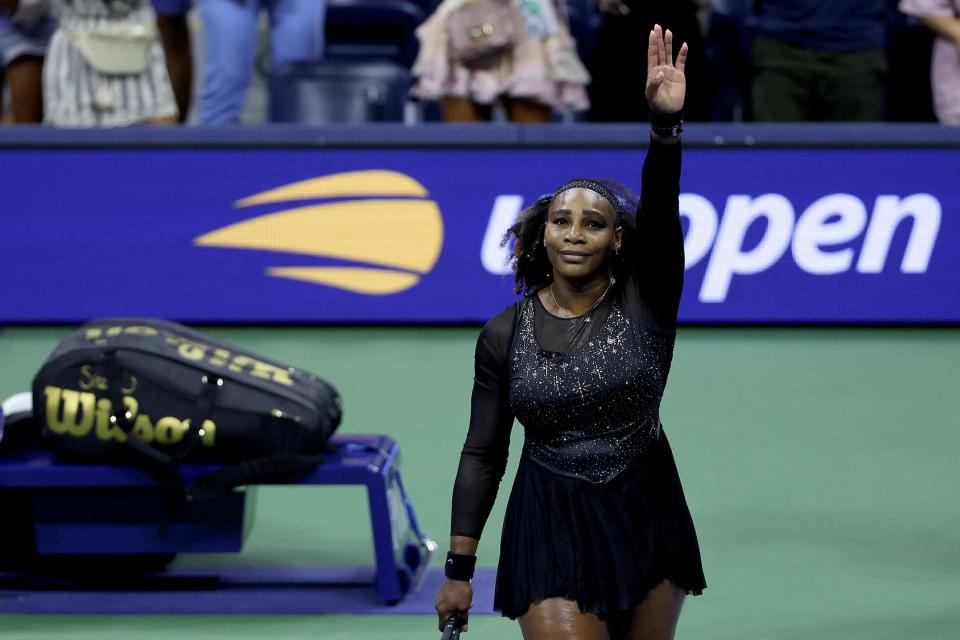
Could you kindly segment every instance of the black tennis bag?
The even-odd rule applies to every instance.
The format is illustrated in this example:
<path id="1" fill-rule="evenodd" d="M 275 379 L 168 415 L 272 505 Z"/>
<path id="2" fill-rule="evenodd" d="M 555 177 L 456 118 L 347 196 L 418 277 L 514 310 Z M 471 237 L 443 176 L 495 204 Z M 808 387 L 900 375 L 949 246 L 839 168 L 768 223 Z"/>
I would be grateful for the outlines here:
<path id="1" fill-rule="evenodd" d="M 237 463 L 261 460 L 285 462 L 278 467 L 250 467 L 230 484 L 236 484 L 253 476 L 269 476 L 272 470 L 282 474 L 290 460 L 319 460 L 341 419 L 341 400 L 335 389 L 317 376 L 262 357 L 172 322 L 140 318 L 101 319 L 86 324 L 62 340 L 36 375 L 32 388 L 34 410 L 46 444 L 60 454 L 81 461 L 127 461 L 134 460 L 161 466 L 180 461 Z"/>

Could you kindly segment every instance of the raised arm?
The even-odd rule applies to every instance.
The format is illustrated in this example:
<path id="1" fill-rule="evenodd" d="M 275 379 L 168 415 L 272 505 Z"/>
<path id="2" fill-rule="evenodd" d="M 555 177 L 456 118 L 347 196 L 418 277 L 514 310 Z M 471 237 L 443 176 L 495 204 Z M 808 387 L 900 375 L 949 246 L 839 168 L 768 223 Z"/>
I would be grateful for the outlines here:
<path id="1" fill-rule="evenodd" d="M 479 540 L 494 503 L 506 467 L 511 430 L 514 418 L 509 406 L 509 384 L 506 368 L 508 344 L 513 325 L 512 314 L 505 313 L 494 318 L 482 331 L 477 344 L 475 356 L 475 374 L 471 405 L 471 415 L 467 437 L 461 453 L 460 462 L 453 491 L 450 552 L 457 556 L 475 556 Z M 436 604 L 441 630 L 450 614 L 458 612 L 465 618 L 472 603 L 472 588 L 469 581 L 448 578 L 437 593 Z"/>
<path id="2" fill-rule="evenodd" d="M 672 33 L 668 30 L 663 34 L 658 24 L 649 36 L 646 96 L 651 110 L 653 125 L 649 149 L 643 166 L 641 196 L 637 214 L 637 234 L 632 257 L 634 279 L 645 313 L 653 325 L 662 330 L 671 331 L 675 328 L 684 274 L 683 236 L 679 216 L 681 160 L 680 130 L 673 128 L 679 122 L 685 96 L 685 68 L 687 45 L 683 44 L 674 64 Z"/>

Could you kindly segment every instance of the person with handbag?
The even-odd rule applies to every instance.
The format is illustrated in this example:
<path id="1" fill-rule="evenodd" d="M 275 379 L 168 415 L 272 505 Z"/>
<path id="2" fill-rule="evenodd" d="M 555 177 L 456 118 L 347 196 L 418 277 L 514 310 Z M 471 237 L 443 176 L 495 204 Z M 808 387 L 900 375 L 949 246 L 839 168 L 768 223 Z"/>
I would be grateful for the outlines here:
<path id="1" fill-rule="evenodd" d="M 635 638 L 672 640 L 685 595 L 698 594 L 706 587 L 695 530 L 658 412 L 671 364 L 684 270 L 683 237 L 679 213 L 682 113 L 686 92 L 685 65 L 689 47 L 682 45 L 674 65 L 671 33 L 657 25 L 648 37 L 646 95 L 651 114 L 651 142 L 642 173 L 640 200 L 622 185 L 610 180 L 573 179 L 535 202 L 506 234 L 513 241 L 516 290 L 528 295 L 487 322 L 477 341 L 470 424 L 453 491 L 451 540 L 445 568 L 446 579 L 435 596 L 441 631 L 452 615 L 466 621 L 474 597 L 471 584 L 478 544 L 505 469 L 513 419 L 524 425 L 524 446 L 503 522 L 494 609 L 519 622 L 525 640 Z"/>
<path id="2" fill-rule="evenodd" d="M 509 120 L 520 123 L 539 123 L 551 121 L 555 111 L 578 112 L 590 108 L 586 90 L 590 77 L 579 58 L 567 22 L 565 2 L 553 0 L 444 0 L 417 31 L 421 46 L 412 70 L 417 81 L 411 92 L 416 99 L 440 101 L 445 122 L 490 121 L 495 103 L 502 103 Z"/>
<path id="3" fill-rule="evenodd" d="M 15 11 L 14 16 L 24 17 L 51 14 L 58 20 L 58 26 L 51 39 L 43 73 L 44 122 L 55 126 L 72 127 L 116 127 L 150 124 L 175 124 L 177 109 L 148 0 L 3 0 Z"/>

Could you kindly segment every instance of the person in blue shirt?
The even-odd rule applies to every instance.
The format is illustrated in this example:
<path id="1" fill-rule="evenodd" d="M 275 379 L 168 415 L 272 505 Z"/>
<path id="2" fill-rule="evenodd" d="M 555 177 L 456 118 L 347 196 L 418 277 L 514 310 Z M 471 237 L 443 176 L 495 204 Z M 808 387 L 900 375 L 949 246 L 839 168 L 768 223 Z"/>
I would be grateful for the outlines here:
<path id="1" fill-rule="evenodd" d="M 753 100 L 754 118 L 759 121 L 877 121 L 882 119 L 885 75 L 888 66 L 884 52 L 887 0 L 758 0 L 755 4 L 754 24 L 756 33 L 753 45 Z"/>

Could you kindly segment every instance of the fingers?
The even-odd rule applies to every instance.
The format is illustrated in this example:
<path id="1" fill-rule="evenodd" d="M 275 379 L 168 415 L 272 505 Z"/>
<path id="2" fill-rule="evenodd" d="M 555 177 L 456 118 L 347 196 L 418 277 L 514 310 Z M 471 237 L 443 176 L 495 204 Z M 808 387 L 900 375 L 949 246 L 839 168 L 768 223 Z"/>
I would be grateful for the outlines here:
<path id="1" fill-rule="evenodd" d="M 658 52 L 659 50 L 655 31 L 651 30 L 648 39 L 648 69 L 647 78 L 650 79 L 653 75 L 653 70 L 659 65 L 658 56 Z"/>
<path id="2" fill-rule="evenodd" d="M 465 632 L 467 630 L 469 615 L 468 611 L 438 611 L 438 627 L 441 632 L 444 631 L 448 622 L 452 616 L 457 615 L 461 622 L 461 626 Z"/>
<path id="3" fill-rule="evenodd" d="M 688 47 L 687 43 L 683 43 L 677 57 L 676 63 L 676 67 L 680 72 L 684 72 L 688 51 Z"/>
<path id="4" fill-rule="evenodd" d="M 473 605 L 473 597 L 472 587 L 469 582 L 446 579 L 438 591 L 435 600 L 435 608 L 438 615 L 438 626 L 441 631 L 445 628 L 451 616 L 458 615 L 464 622 L 464 626 L 467 619 L 468 611 Z"/>
<path id="5" fill-rule="evenodd" d="M 673 66 L 673 35 L 671 30 L 667 29 L 664 36 L 665 64 L 669 66 Z"/>
<path id="6" fill-rule="evenodd" d="M 684 42 L 674 61 L 673 46 L 674 34 L 668 28 L 665 32 L 658 23 L 649 34 L 648 45 L 648 78 L 652 79 L 654 67 L 665 65 L 674 67 L 683 72 L 685 67 L 688 51 L 688 44 Z"/>
<path id="7" fill-rule="evenodd" d="M 661 25 L 655 25 L 655 32 L 657 40 L 658 54 L 658 65 L 662 65 L 665 64 L 666 58 L 666 51 Z"/>
<path id="8" fill-rule="evenodd" d="M 451 611 L 438 611 L 439 623 L 439 629 L 441 632 L 444 631 L 450 618 L 455 615 L 459 615 L 460 618 L 465 620 L 466 616 L 465 614 L 453 610 Z"/>

